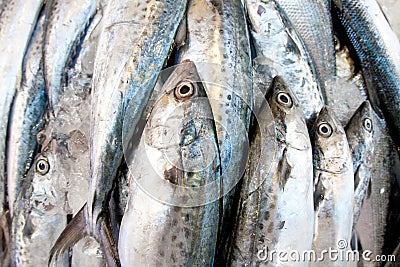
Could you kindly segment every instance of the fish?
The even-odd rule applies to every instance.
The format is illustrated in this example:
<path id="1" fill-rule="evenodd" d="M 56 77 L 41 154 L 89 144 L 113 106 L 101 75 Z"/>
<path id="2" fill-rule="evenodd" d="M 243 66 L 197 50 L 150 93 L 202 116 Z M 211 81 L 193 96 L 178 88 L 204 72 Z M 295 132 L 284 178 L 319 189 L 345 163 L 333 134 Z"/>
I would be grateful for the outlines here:
<path id="1" fill-rule="evenodd" d="M 231 246 L 230 259 L 230 266 L 283 266 L 284 264 L 293 265 L 293 261 L 287 258 L 287 263 L 281 262 L 277 259 L 264 256 L 274 250 L 288 253 L 292 250 L 303 251 L 312 249 L 314 226 L 308 219 L 314 216 L 312 149 L 305 118 L 300 104 L 295 95 L 280 76 L 275 76 L 266 96 L 268 104 L 259 116 L 259 129 L 256 133 L 254 145 L 260 149 L 254 149 L 252 145 L 247 171 L 244 176 L 239 207 L 239 213 L 236 222 L 234 241 Z M 268 139 L 270 132 L 274 133 L 273 140 Z M 267 128 L 270 123 L 274 126 L 273 131 Z M 274 166 L 268 163 L 274 159 Z M 271 151 L 274 142 L 277 146 Z M 268 111 L 273 113 L 268 117 Z M 305 261 L 304 266 L 309 265 Z"/>
<path id="2" fill-rule="evenodd" d="M 330 9 L 331 9 L 331 0 L 309 0 L 305 1 L 297 0 L 275 0 L 282 8 L 299 33 L 308 50 L 316 69 L 317 75 L 321 85 L 321 89 L 323 93 L 324 99 L 327 104 L 331 104 L 330 92 L 334 90 L 331 85 L 336 76 L 336 71 L 333 32 Z"/>
<path id="3" fill-rule="evenodd" d="M 360 213 L 359 220 L 356 226 L 357 235 L 363 251 L 367 250 L 371 251 L 371 259 L 376 255 L 382 255 L 385 241 L 385 237 L 389 228 L 387 222 L 389 211 L 389 203 L 390 193 L 392 189 L 392 183 L 396 178 L 395 160 L 398 156 L 398 152 L 390 134 L 387 122 L 379 117 L 379 116 L 373 109 L 372 114 L 372 122 L 374 129 L 374 156 L 372 161 L 370 186 L 362 208 Z M 374 266 L 374 262 L 364 262 L 362 263 L 366 266 Z"/>
<path id="4" fill-rule="evenodd" d="M 24 176 L 30 168 L 33 161 L 39 145 L 35 137 L 41 129 L 40 125 L 43 120 L 43 116 L 47 103 L 47 99 L 45 95 L 42 65 L 42 47 L 44 20 L 44 16 L 40 16 L 32 36 L 23 63 L 23 74 L 21 84 L 17 87 L 17 91 L 11 109 L 8 134 L 7 159 L 7 190 L 9 206 L 11 214 L 13 214 L 13 205 L 19 193 Z"/>
<path id="5" fill-rule="evenodd" d="M 263 88 L 268 89 L 271 81 L 277 75 L 281 76 L 295 94 L 301 105 L 309 125 L 311 125 L 324 105 L 324 101 L 319 82 L 316 75 L 316 71 L 308 52 L 299 34 L 292 24 L 285 12 L 275 1 L 246 0 L 245 3 L 250 22 L 250 31 L 254 46 L 256 57 L 253 64 L 254 68 L 253 75 L 256 82 L 260 83 Z"/>
<path id="6" fill-rule="evenodd" d="M 324 107 L 321 111 L 317 119 L 311 132 L 311 137 L 313 148 L 314 182 L 314 193 L 315 225 L 313 245 L 313 249 L 316 255 L 320 256 L 323 250 L 334 249 L 343 252 L 350 250 L 350 241 L 353 222 L 354 184 L 353 163 L 350 150 L 345 131 L 329 107 Z M 313 260 L 311 265 L 320 264 L 330 264 L 340 266 L 344 266 L 343 257 L 334 262 L 329 262 L 328 257 L 319 261 Z"/>
<path id="7" fill-rule="evenodd" d="M 218 200 L 222 183 L 220 179 L 221 169 L 214 118 L 210 103 L 195 64 L 189 60 L 183 62 L 176 67 L 157 95 L 159 96 L 152 108 L 137 150 L 132 151 L 132 161 L 128 163 L 130 191 L 128 203 L 122 220 L 118 246 L 122 266 L 213 266 L 219 227 L 220 207 Z"/>
<path id="8" fill-rule="evenodd" d="M 0 187 L 0 216 L 3 211 L 5 203 L 5 184 L 6 176 L 5 172 L 6 160 L 6 138 L 11 106 L 16 90 L 21 80 L 22 70 L 22 63 L 29 40 L 36 24 L 37 19 L 42 8 L 43 0 L 35 0 L 27 2 L 22 0 L 11 0 L 3 3 L 2 11 L 0 15 L 0 57 L 2 60 L 2 64 L 0 64 L 0 77 L 2 77 L 0 84 L 0 90 L 2 93 L 0 100 Z"/>
<path id="9" fill-rule="evenodd" d="M 144 111 L 161 69 L 173 45 L 175 35 L 186 8 L 186 0 L 170 1 L 124 1 L 110 0 L 105 8 L 94 66 L 94 70 L 92 82 L 92 110 L 90 126 L 90 182 L 87 203 L 87 210 L 88 228 L 94 230 L 103 207 L 107 207 L 108 199 L 117 170 L 124 157 L 123 151 L 124 141 L 134 134 L 143 132 Z M 130 108 L 129 112 L 125 111 Z"/>
<path id="10" fill-rule="evenodd" d="M 177 51 L 177 62 L 188 60 L 194 61 L 205 84 L 205 89 L 209 98 L 213 113 L 216 121 L 216 128 L 221 161 L 223 188 L 221 192 L 223 211 L 223 217 L 220 224 L 221 230 L 219 245 L 224 246 L 230 234 L 232 211 L 235 205 L 235 199 L 239 193 L 237 185 L 244 172 L 249 148 L 248 133 L 253 102 L 252 89 L 252 70 L 250 45 L 246 19 L 242 4 L 239 0 L 221 1 L 223 0 L 211 1 L 202 0 L 198 1 L 191 0 L 188 5 L 186 20 L 186 39 L 183 46 Z M 224 249 L 219 247 L 216 258 L 220 258 L 219 254 Z"/>
<path id="11" fill-rule="evenodd" d="M 67 224 L 67 218 L 64 209 L 64 196 L 61 189 L 62 183 L 59 178 L 61 169 L 59 163 L 59 158 L 60 154 L 56 152 L 59 148 L 56 140 L 52 140 L 35 159 L 34 164 L 27 174 L 14 206 L 14 211 L 11 230 L 11 252 L 12 266 L 46 266 L 49 253 L 52 245 Z M 68 257 L 64 257 L 59 266 L 68 266 Z"/>
<path id="12" fill-rule="evenodd" d="M 53 110 L 57 104 L 64 77 L 64 72 L 67 67 L 69 62 L 73 61 L 77 48 L 89 25 L 91 20 L 95 14 L 99 1 L 95 0 L 77 1 L 70 0 L 66 1 L 54 0 L 46 2 L 46 26 L 44 36 L 43 57 L 44 75 L 46 90 L 49 102 L 49 109 Z"/>
<path id="13" fill-rule="evenodd" d="M 362 70 L 365 81 L 369 99 L 375 111 L 386 119 L 391 130 L 391 135 L 398 147 L 400 143 L 400 119 L 397 115 L 400 111 L 400 43 L 398 38 L 391 28 L 378 4 L 375 0 L 350 1 L 344 0 L 334 0 L 334 10 L 347 34 L 352 47 L 356 54 Z M 364 36 L 370 36 L 367 41 Z"/>
<path id="14" fill-rule="evenodd" d="M 354 175 L 354 186 L 355 184 L 354 192 L 353 221 L 353 231 L 358 221 L 358 220 L 365 197 L 366 197 L 371 177 L 371 171 L 374 149 L 374 130 L 372 118 L 372 109 L 369 101 L 365 101 L 357 110 L 346 127 L 346 134 L 350 149 L 352 154 Z"/>

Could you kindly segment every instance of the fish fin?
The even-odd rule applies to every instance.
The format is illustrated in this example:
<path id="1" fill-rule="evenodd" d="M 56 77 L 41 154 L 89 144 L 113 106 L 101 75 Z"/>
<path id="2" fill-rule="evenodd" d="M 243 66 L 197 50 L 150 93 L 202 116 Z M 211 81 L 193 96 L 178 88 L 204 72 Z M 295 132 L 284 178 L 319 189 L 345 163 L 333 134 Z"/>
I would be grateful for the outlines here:
<path id="1" fill-rule="evenodd" d="M 64 254 L 66 250 L 74 246 L 81 239 L 88 234 L 86 230 L 86 221 L 85 214 L 87 207 L 86 203 L 66 227 L 60 235 L 53 246 L 51 250 L 49 255 L 48 266 L 52 266 L 53 258 L 57 262 L 60 255 Z"/>
<path id="2" fill-rule="evenodd" d="M 325 192 L 325 188 L 320 177 L 322 175 L 320 174 L 315 182 L 314 195 L 314 207 L 315 211 L 318 210 L 320 204 L 324 198 Z"/>
<path id="3" fill-rule="evenodd" d="M 289 160 L 287 156 L 287 148 L 285 148 L 281 159 L 278 164 L 279 182 L 280 189 L 284 189 L 285 186 L 287 181 L 290 177 L 293 165 Z"/>
<path id="4" fill-rule="evenodd" d="M 109 221 L 105 218 L 101 217 L 98 222 L 97 225 L 97 233 L 95 233 L 95 237 L 99 240 L 106 260 L 109 267 L 117 267 L 121 266 L 121 265 L 117 248 L 117 242 L 114 237 L 112 229 L 111 229 Z"/>

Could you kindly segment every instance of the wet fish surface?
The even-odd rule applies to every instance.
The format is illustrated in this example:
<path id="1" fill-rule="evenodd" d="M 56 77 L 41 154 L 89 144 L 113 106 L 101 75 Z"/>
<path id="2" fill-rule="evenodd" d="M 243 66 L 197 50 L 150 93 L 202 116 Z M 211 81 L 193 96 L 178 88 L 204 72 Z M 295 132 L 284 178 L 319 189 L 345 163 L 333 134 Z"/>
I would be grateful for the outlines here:
<path id="1" fill-rule="evenodd" d="M 46 86 L 47 95 L 49 100 L 49 108 L 53 109 L 58 102 L 60 91 L 62 89 L 63 75 L 69 61 L 73 58 L 76 48 L 81 41 L 81 37 L 85 36 L 85 32 L 91 20 L 95 13 L 99 1 L 95 0 L 76 1 L 72 0 L 50 0 L 46 5 L 47 12 L 46 15 L 46 27 L 44 37 L 43 57 L 44 75 Z"/>
<path id="2" fill-rule="evenodd" d="M 352 1 L 344 0 L 336 0 L 334 8 L 358 57 L 362 70 L 368 92 L 369 99 L 375 111 L 384 115 L 392 132 L 392 137 L 397 145 L 400 143 L 400 119 L 398 115 L 400 111 L 400 42 L 391 28 L 378 4 L 375 0 Z M 366 40 L 365 36 L 370 36 Z"/>
<path id="3" fill-rule="evenodd" d="M 312 61 L 299 34 L 295 29 L 284 11 L 273 0 L 265 1 L 246 0 L 245 2 L 251 25 L 250 31 L 255 49 L 256 53 L 256 58 L 253 63 L 255 71 L 253 79 L 257 82 L 267 84 L 263 87 L 267 89 L 274 76 L 278 75 L 282 77 L 297 97 L 303 109 L 308 123 L 312 126 L 312 122 L 316 117 L 323 106 L 324 102 L 320 87 Z"/>
<path id="4" fill-rule="evenodd" d="M 139 146 L 130 157 L 129 169 L 130 195 L 122 221 L 118 245 L 122 266 L 212 266 L 213 264 L 221 213 L 218 200 L 221 188 L 220 177 L 221 173 L 215 126 L 211 106 L 201 80 L 193 62 L 186 61 L 177 66 L 158 94 L 159 98 L 150 112 Z"/>
<path id="5" fill-rule="evenodd" d="M 308 219 L 314 216 L 313 193 L 313 179 L 312 150 L 304 114 L 300 105 L 294 94 L 285 83 L 281 77 L 277 76 L 273 81 L 267 97 L 274 119 L 277 147 L 274 167 L 269 171 L 265 164 L 272 155 L 271 145 L 266 137 L 269 130 L 265 128 L 268 123 L 266 114 L 260 114 L 260 130 L 256 135 L 254 144 L 261 145 L 259 155 L 252 145 L 247 172 L 244 177 L 239 208 L 239 212 L 230 253 L 230 265 L 236 266 L 291 266 L 295 263 L 287 258 L 287 263 L 281 262 L 269 253 L 273 250 L 287 252 L 292 250 L 303 251 L 312 249 L 314 226 Z M 307 261 L 302 264 L 297 263 L 298 266 L 308 266 Z"/>
<path id="6" fill-rule="evenodd" d="M 344 129 L 329 108 L 324 107 L 321 111 L 314 125 L 312 132 L 313 155 L 314 169 L 314 193 L 315 227 L 314 234 L 313 249 L 318 257 L 321 255 L 322 250 L 332 249 L 349 250 L 353 220 L 354 186 L 353 164 L 350 150 Z M 333 262 L 326 258 L 323 262 L 319 261 L 311 262 L 316 265 L 322 264 L 332 266 L 345 266 L 346 262 L 340 260 Z"/>
<path id="7" fill-rule="evenodd" d="M 365 198 L 368 190 L 371 177 L 372 157 L 373 159 L 374 147 L 373 141 L 374 135 L 373 131 L 374 129 L 372 119 L 372 110 L 369 101 L 365 101 L 354 114 L 346 128 L 346 135 L 352 155 L 353 163 L 355 192 L 354 193 L 353 220 L 353 229 L 355 229 L 361 210 Z"/>

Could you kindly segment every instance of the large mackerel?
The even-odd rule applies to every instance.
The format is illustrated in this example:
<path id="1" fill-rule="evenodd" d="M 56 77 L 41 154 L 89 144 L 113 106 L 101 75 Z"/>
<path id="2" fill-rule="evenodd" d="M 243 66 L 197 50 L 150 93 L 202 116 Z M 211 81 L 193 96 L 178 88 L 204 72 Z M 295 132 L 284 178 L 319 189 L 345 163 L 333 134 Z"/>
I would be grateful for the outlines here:
<path id="1" fill-rule="evenodd" d="M 4 202 L 4 197 L 5 191 L 4 187 L 5 175 L 5 154 L 7 129 L 11 104 L 17 88 L 21 80 L 22 70 L 22 63 L 25 51 L 36 23 L 37 18 L 41 9 L 43 0 L 34 0 L 30 1 L 18 0 L 11 0 L 3 3 L 3 9 L 0 15 L 0 57 L 2 62 L 0 65 L 0 88 L 1 95 L 0 100 L 0 214 L 2 213 Z"/>
<path id="2" fill-rule="evenodd" d="M 335 249 L 339 250 L 339 254 L 343 255 L 349 248 L 353 222 L 354 184 L 353 164 L 350 150 L 344 129 L 329 108 L 325 107 L 321 110 L 312 130 L 313 146 L 314 176 L 314 197 L 315 219 L 315 229 L 313 245 L 313 249 L 319 258 L 323 250 Z M 323 262 L 314 260 L 313 263 L 317 266 L 345 266 L 346 262 L 343 256 L 336 261 L 330 260 L 329 257 L 325 257 Z"/>
<path id="3" fill-rule="evenodd" d="M 28 47 L 23 64 L 23 75 L 20 86 L 18 86 L 11 112 L 10 117 L 7 154 L 7 186 L 9 207 L 12 215 L 14 201 L 19 193 L 20 188 L 24 176 L 29 169 L 34 158 L 37 147 L 36 135 L 40 129 L 34 129 L 38 127 L 41 117 L 44 112 L 47 101 L 45 95 L 44 82 L 42 68 L 42 49 L 44 25 L 44 15 L 39 20 Z"/>
<path id="4" fill-rule="evenodd" d="M 272 0 L 267 1 L 255 0 L 246 0 L 245 2 L 251 25 L 250 31 L 256 53 L 254 77 L 255 82 L 265 84 L 264 88 L 267 89 L 274 76 L 278 75 L 282 77 L 295 94 L 302 107 L 308 123 L 311 124 L 324 104 L 324 102 L 319 83 L 312 61 L 299 34 L 296 30 L 283 10 Z"/>
<path id="5" fill-rule="evenodd" d="M 314 216 L 313 195 L 313 179 L 312 150 L 306 123 L 302 109 L 294 94 L 287 86 L 280 76 L 276 76 L 273 81 L 267 97 L 273 116 L 275 127 L 277 149 L 274 168 L 269 172 L 269 159 L 274 156 L 268 136 L 268 126 L 271 122 L 265 121 L 268 117 L 264 110 L 259 113 L 259 125 L 260 129 L 256 134 L 255 141 L 252 145 L 248 168 L 244 177 L 239 207 L 239 211 L 229 257 L 231 266 L 292 266 L 294 262 L 289 257 L 278 259 L 270 252 L 274 250 L 288 254 L 291 250 L 304 251 L 312 249 L 314 227 L 313 223 L 308 219 Z M 308 266 L 308 262 L 296 263 L 296 266 Z M 257 153 L 257 146 L 261 147 Z"/>
<path id="6" fill-rule="evenodd" d="M 158 1 L 154 0 L 144 1 L 139 0 L 129 1 L 110 0 L 104 12 L 104 18 L 102 22 L 102 28 L 95 61 L 94 74 L 92 84 L 92 103 L 90 157 L 91 166 L 90 181 L 91 181 L 88 195 L 88 213 L 89 227 L 94 228 L 102 209 L 107 206 L 107 196 L 111 189 L 117 169 L 121 162 L 123 155 L 122 132 L 123 124 L 128 125 L 128 129 L 140 133 L 144 129 L 139 124 L 159 73 L 171 49 L 177 29 L 186 9 L 186 0 L 173 1 L 169 0 Z M 128 103 L 134 109 L 128 113 L 125 113 Z M 127 136 L 134 134 L 127 132 Z"/>
<path id="7" fill-rule="evenodd" d="M 46 27 L 44 37 L 43 55 L 44 75 L 46 85 L 46 89 L 49 101 L 49 108 L 53 109 L 58 102 L 59 95 L 62 88 L 62 84 L 64 75 L 64 71 L 68 63 L 75 54 L 76 47 L 81 41 L 81 37 L 85 32 L 89 24 L 91 19 L 94 16 L 99 0 L 87 0 L 83 1 L 71 0 L 49 0 L 46 4 L 47 13 L 46 14 Z"/>
<path id="8" fill-rule="evenodd" d="M 378 4 L 375 0 L 362 0 L 358 1 L 344 0 L 335 0 L 335 9 L 345 30 L 360 63 L 371 103 L 375 111 L 384 115 L 392 132 L 392 138 L 399 147 L 400 143 L 400 118 L 398 115 L 400 112 L 400 43 L 398 38 L 391 28 Z"/>
<path id="9" fill-rule="evenodd" d="M 220 179 L 220 165 L 215 126 L 211 107 L 201 80 L 193 62 L 186 61 L 178 65 L 157 95 L 157 99 L 150 113 L 139 145 L 130 158 L 129 166 L 130 196 L 122 221 L 118 246 L 120 254 L 122 266 L 213 266 L 220 215 L 219 195 L 221 190 Z"/>

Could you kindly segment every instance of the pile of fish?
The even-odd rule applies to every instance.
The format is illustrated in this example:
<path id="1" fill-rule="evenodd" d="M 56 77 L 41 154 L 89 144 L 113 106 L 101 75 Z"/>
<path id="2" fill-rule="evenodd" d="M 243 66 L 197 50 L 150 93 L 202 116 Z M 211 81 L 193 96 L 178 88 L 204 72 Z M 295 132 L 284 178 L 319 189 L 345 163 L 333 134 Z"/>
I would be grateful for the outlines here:
<path id="1" fill-rule="evenodd" d="M 0 1 L 0 266 L 358 266 L 396 266 L 395 257 L 400 261 L 400 179 L 398 149 L 400 145 L 400 43 L 375 0 L 4 0 Z M 322 257 L 332 248 L 343 255 L 349 252 L 367 253 L 371 260 Z M 292 251 L 299 253 L 314 251 L 307 259 L 293 257 Z M 377 260 L 379 255 L 394 255 Z"/>

